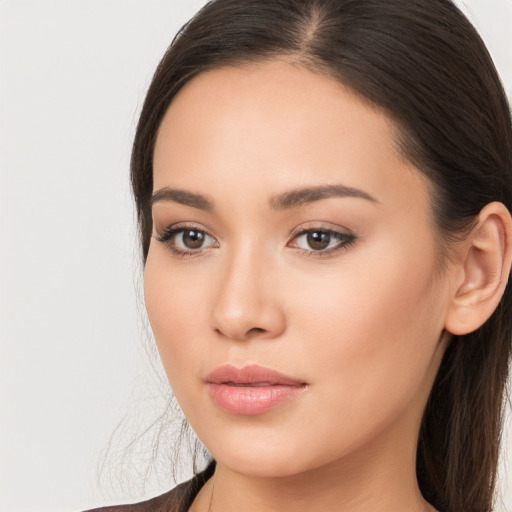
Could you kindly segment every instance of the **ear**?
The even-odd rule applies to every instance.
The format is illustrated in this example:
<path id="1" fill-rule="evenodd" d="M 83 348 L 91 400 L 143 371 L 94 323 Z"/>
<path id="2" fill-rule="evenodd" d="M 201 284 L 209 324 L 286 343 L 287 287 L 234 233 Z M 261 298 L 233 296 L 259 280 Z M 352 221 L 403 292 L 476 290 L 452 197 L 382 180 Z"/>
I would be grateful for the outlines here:
<path id="1" fill-rule="evenodd" d="M 512 221 L 510 213 L 502 203 L 494 202 L 485 206 L 478 216 L 477 223 L 461 247 L 461 256 L 457 265 L 462 272 L 454 273 L 457 278 L 445 322 L 445 329 L 455 335 L 463 335 L 474 331 L 483 325 L 492 314 L 498 305 L 504 292 L 510 273 L 512 254 Z"/>

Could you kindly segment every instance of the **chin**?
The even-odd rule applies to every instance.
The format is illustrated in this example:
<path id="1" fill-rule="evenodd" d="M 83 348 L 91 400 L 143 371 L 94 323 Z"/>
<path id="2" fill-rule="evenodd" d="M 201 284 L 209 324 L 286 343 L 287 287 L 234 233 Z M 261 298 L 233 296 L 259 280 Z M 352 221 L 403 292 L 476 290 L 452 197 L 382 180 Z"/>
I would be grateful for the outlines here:
<path id="1" fill-rule="evenodd" d="M 263 478 L 281 478 L 292 477 L 330 464 L 342 457 L 343 453 L 334 452 L 332 448 L 326 451 L 324 447 L 313 445 L 305 439 L 292 435 L 292 431 L 286 430 L 281 436 L 279 432 L 266 432 L 260 427 L 259 432 L 250 433 L 231 432 L 224 430 L 222 436 L 207 436 L 201 440 L 215 460 L 230 470 L 247 476 Z M 296 427 L 295 434 L 300 429 Z M 346 453 L 351 452 L 347 447 Z"/>
<path id="2" fill-rule="evenodd" d="M 253 477 L 266 478 L 284 478 L 294 476 L 312 468 L 298 460 L 298 453 L 291 454 L 275 453 L 269 453 L 238 451 L 238 453 L 222 453 L 216 459 L 218 463 L 237 473 Z"/>

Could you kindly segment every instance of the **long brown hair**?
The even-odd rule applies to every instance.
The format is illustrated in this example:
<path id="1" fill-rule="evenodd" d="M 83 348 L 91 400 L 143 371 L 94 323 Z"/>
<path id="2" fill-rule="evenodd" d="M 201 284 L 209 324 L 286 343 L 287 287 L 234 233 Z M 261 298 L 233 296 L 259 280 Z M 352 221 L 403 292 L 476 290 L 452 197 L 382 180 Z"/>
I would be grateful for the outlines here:
<path id="1" fill-rule="evenodd" d="M 194 77 L 208 69 L 283 56 L 337 79 L 387 112 L 395 122 L 401 135 L 397 142 L 402 152 L 433 184 L 432 203 L 441 250 L 467 229 L 485 204 L 498 200 L 512 210 L 512 130 L 509 106 L 495 68 L 484 44 L 471 24 L 450 0 L 214 0 L 206 5 L 178 34 L 157 68 L 143 107 L 133 146 L 131 176 L 137 209 L 144 261 L 147 255 L 152 226 L 150 199 L 152 191 L 152 163 L 154 144 L 161 120 L 177 92 Z M 511 350 L 512 306 L 511 290 L 508 286 L 499 306 L 490 319 L 477 331 L 465 336 L 454 336 L 445 354 L 422 420 L 417 456 L 417 472 L 420 489 L 429 502 L 444 512 L 489 512 L 492 508 L 503 416 L 503 403 Z"/>

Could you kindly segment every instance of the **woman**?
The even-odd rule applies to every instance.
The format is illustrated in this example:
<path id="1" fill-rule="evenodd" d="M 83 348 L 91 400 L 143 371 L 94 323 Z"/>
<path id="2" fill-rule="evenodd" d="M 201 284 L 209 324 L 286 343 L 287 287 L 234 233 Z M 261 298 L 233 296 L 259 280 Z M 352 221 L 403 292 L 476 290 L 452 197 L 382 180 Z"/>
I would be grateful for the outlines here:
<path id="1" fill-rule="evenodd" d="M 511 297 L 507 284 L 512 258 L 512 130 L 508 103 L 488 53 L 472 26 L 449 0 L 217 0 L 208 4 L 182 29 L 158 67 L 141 113 L 132 153 L 132 183 L 138 210 L 145 271 L 145 301 L 159 352 L 174 393 L 189 422 L 214 459 L 204 473 L 164 495 L 144 503 L 109 510 L 237 511 L 310 510 L 483 512 L 492 510 L 504 393 L 511 347 Z"/>

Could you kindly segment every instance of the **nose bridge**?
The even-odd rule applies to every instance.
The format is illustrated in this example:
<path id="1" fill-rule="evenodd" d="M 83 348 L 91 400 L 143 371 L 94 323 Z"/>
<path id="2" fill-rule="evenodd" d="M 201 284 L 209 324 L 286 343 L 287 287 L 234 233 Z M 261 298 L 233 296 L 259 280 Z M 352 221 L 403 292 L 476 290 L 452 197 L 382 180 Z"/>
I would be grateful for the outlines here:
<path id="1" fill-rule="evenodd" d="M 284 317 L 276 299 L 276 290 L 272 288 L 271 278 L 272 272 L 272 258 L 255 239 L 242 241 L 227 252 L 219 278 L 216 296 L 214 300 L 212 315 L 213 328 L 218 332 L 229 338 L 243 340 L 255 335 L 267 337 L 274 337 L 284 330 Z"/>

